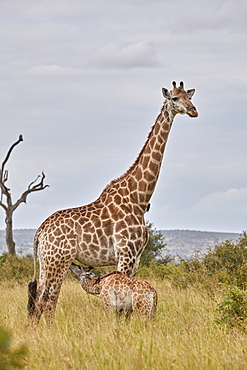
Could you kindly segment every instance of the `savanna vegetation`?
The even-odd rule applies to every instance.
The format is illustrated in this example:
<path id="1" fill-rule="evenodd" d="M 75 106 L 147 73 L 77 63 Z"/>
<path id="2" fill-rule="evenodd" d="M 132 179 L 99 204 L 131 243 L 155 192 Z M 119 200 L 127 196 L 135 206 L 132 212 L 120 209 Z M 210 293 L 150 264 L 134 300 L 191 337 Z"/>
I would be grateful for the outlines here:
<path id="1" fill-rule="evenodd" d="M 156 289 L 159 297 L 156 318 L 150 322 L 133 316 L 129 321 L 111 316 L 107 316 L 103 311 L 98 297 L 87 295 L 81 288 L 78 282 L 69 274 L 64 282 L 56 313 L 56 320 L 52 328 L 48 329 L 42 321 L 39 327 L 35 330 L 27 326 L 27 282 L 31 279 L 33 270 L 31 257 L 20 257 L 6 255 L 0 256 L 0 292 L 1 296 L 0 315 L 0 369 L 24 368 L 31 369 L 131 369 L 247 369 L 247 236 L 244 232 L 236 242 L 226 241 L 208 250 L 206 254 L 199 254 L 188 260 L 181 259 L 177 264 L 154 251 L 153 259 L 143 259 L 138 272 L 138 278 L 148 280 Z M 103 269 L 95 269 L 95 273 L 103 273 Z M 158 238 L 157 243 L 165 243 Z"/>

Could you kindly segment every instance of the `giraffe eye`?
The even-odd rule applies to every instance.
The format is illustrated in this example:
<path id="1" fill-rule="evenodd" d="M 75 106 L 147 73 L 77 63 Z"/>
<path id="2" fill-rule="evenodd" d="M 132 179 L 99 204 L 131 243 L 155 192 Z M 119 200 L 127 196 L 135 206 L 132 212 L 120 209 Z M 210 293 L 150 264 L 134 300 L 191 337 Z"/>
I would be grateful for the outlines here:
<path id="1" fill-rule="evenodd" d="M 172 100 L 174 101 L 178 101 L 180 99 L 177 97 L 173 97 Z"/>

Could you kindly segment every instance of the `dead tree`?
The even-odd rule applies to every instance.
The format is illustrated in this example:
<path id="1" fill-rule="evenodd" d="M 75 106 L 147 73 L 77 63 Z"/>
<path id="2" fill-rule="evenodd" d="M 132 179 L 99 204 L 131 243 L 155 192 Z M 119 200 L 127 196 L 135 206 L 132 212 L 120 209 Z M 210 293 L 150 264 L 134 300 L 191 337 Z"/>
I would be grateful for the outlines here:
<path id="1" fill-rule="evenodd" d="M 1 189 L 0 198 L 0 206 L 4 209 L 6 216 L 5 220 L 6 226 L 6 242 L 9 254 L 16 255 L 15 248 L 15 243 L 13 239 L 13 213 L 21 203 L 26 203 L 27 195 L 33 192 L 43 190 L 50 185 L 44 185 L 45 174 L 42 171 L 42 175 L 38 175 L 36 179 L 28 185 L 27 190 L 25 190 L 17 201 L 13 203 L 11 194 L 10 190 L 6 185 L 8 178 L 8 170 L 5 169 L 5 166 L 8 161 L 13 150 L 16 145 L 17 145 L 24 140 L 21 134 L 18 140 L 11 146 L 1 166 L 0 173 L 0 191 Z"/>

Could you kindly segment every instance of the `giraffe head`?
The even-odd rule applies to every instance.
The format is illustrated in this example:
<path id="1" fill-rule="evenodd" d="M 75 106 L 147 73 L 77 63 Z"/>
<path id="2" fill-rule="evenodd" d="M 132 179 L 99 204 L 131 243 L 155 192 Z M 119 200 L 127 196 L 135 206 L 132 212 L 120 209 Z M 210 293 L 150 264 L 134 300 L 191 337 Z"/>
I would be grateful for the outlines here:
<path id="1" fill-rule="evenodd" d="M 72 263 L 70 267 L 70 269 L 74 275 L 80 282 L 86 278 L 91 278 L 95 277 L 95 274 L 89 271 L 93 268 L 92 267 L 88 267 L 84 268 L 82 266 Z"/>
<path id="2" fill-rule="evenodd" d="M 197 117 L 198 113 L 195 106 L 192 104 L 191 99 L 195 92 L 195 89 L 184 90 L 184 84 L 181 80 L 179 88 L 176 86 L 176 82 L 174 81 L 172 82 L 173 88 L 170 92 L 167 88 L 162 88 L 162 93 L 165 98 L 169 101 L 170 101 L 172 105 L 172 109 L 175 114 L 179 113 L 182 114 L 186 114 L 190 116 L 191 117 Z"/>

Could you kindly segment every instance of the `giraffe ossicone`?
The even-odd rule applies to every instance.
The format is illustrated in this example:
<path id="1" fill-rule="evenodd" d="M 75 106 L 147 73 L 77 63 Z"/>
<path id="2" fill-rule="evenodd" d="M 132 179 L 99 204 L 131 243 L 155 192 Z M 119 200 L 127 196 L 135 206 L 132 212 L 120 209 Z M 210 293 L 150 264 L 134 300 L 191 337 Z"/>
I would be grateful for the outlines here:
<path id="1" fill-rule="evenodd" d="M 124 273 L 117 271 L 112 272 L 99 278 L 95 278 L 93 273 L 87 272 L 80 266 L 73 263 L 71 264 L 70 269 L 77 279 L 79 280 L 82 287 L 88 294 L 99 294 L 99 297 L 104 306 L 106 312 L 124 313 L 125 317 L 128 317 L 133 312 L 140 316 L 144 316 L 148 318 L 154 318 L 156 312 L 157 300 L 157 293 L 154 287 L 153 287 L 147 282 L 127 277 Z"/>
<path id="2" fill-rule="evenodd" d="M 53 321 L 56 306 L 63 280 L 72 262 L 76 260 L 87 266 L 102 266 L 117 265 L 117 270 L 133 278 L 137 270 L 142 252 L 148 242 L 148 231 L 144 219 L 144 215 L 148 208 L 150 199 L 155 189 L 159 174 L 165 148 L 174 118 L 178 114 L 186 114 L 192 117 L 198 117 L 198 112 L 190 100 L 196 90 L 192 89 L 185 91 L 182 81 L 178 87 L 174 81 L 172 91 L 163 88 L 162 92 L 165 100 L 158 116 L 139 155 L 131 167 L 120 177 L 112 181 L 102 192 L 96 201 L 84 206 L 57 211 L 46 219 L 37 230 L 34 239 L 34 274 L 33 281 L 29 283 L 29 298 L 28 303 L 29 321 L 34 324 L 38 323 L 43 312 L 48 325 Z M 40 274 L 38 286 L 36 286 L 36 262 L 38 250 L 39 245 Z"/>

